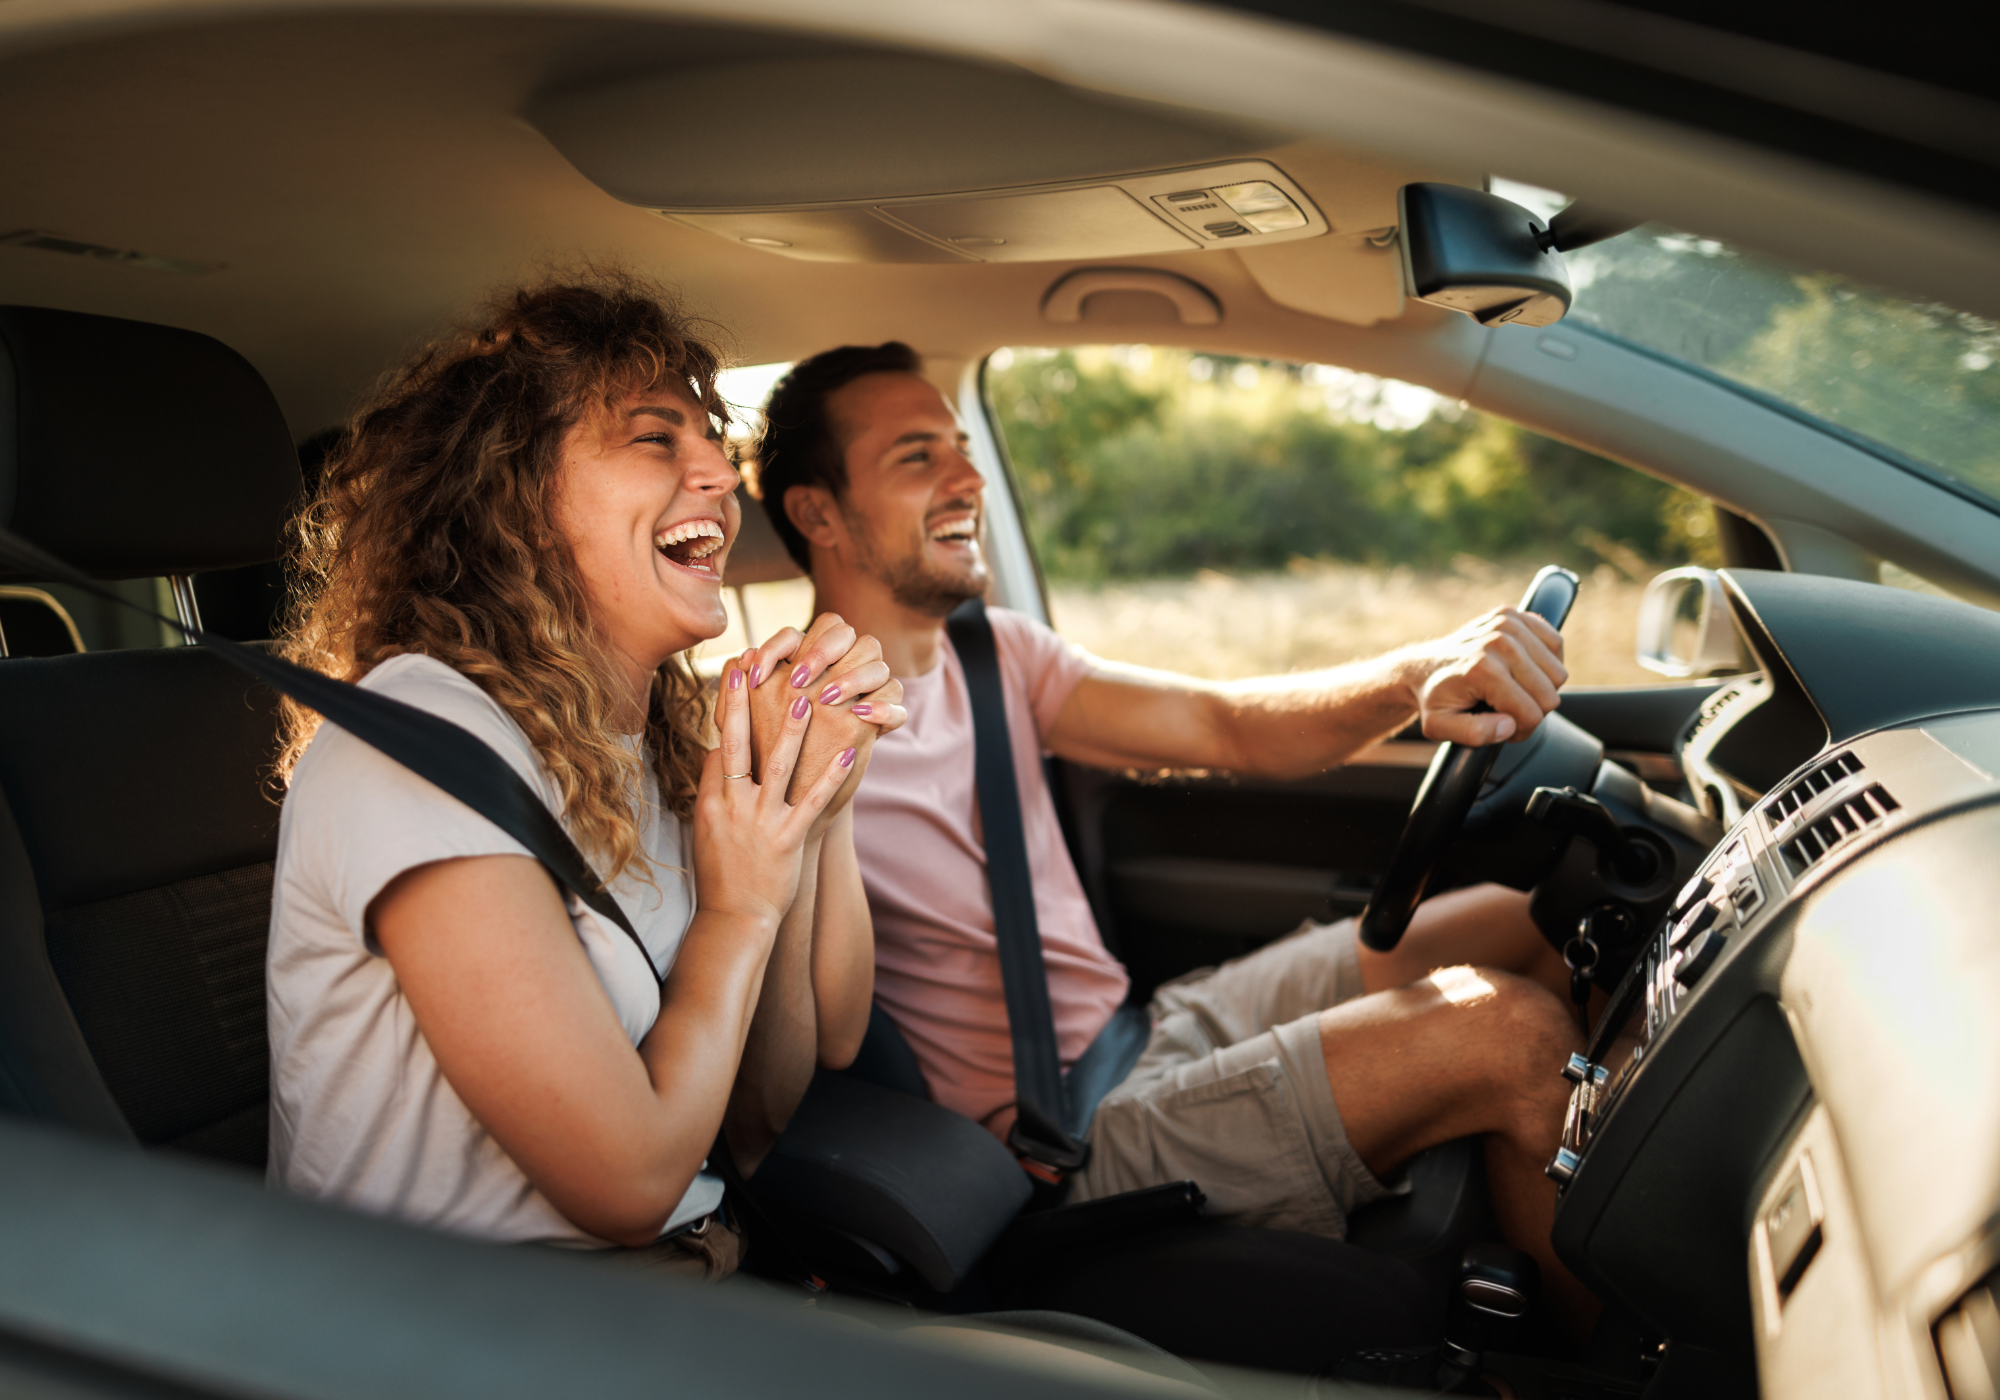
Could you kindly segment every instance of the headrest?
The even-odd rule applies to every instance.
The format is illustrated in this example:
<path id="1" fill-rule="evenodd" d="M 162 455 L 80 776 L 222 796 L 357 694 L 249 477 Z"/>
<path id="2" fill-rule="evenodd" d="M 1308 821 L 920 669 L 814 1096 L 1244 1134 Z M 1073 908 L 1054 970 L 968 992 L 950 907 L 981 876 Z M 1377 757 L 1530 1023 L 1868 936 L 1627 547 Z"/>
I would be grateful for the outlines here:
<path id="1" fill-rule="evenodd" d="M 190 573 L 268 561 L 281 553 L 283 528 L 302 491 L 298 457 L 279 407 L 256 369 L 217 339 L 184 330 L 57 309 L 0 306 L 0 523 L 98 578 L 118 578 Z"/>

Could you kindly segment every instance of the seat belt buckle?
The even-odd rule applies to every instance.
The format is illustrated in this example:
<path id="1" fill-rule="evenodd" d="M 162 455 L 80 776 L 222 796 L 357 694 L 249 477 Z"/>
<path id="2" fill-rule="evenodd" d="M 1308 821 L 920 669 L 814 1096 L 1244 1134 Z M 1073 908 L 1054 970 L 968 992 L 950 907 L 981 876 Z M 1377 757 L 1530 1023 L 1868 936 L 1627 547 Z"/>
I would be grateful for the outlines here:
<path id="1" fill-rule="evenodd" d="M 1068 1173 L 1038 1161 L 1031 1157 L 1017 1154 L 1017 1162 L 1026 1173 L 1042 1184 L 1053 1187 L 1059 1187 L 1066 1181 Z"/>
<path id="2" fill-rule="evenodd" d="M 1084 1168 L 1090 1158 L 1090 1145 L 1086 1142 L 1068 1139 L 1061 1143 L 1052 1143 L 1025 1129 L 1018 1117 L 1008 1132 L 1007 1144 L 1026 1174 L 1050 1186 L 1060 1186 L 1071 1175 Z"/>

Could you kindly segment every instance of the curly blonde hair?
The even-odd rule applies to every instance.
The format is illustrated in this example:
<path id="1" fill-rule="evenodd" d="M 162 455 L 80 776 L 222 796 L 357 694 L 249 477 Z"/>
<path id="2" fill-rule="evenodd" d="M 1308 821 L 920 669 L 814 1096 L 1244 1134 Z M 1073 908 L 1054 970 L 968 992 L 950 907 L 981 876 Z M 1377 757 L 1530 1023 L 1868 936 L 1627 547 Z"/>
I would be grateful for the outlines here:
<path id="1" fill-rule="evenodd" d="M 596 272 L 506 292 L 490 301 L 477 323 L 429 345 L 386 379 L 328 456 L 315 498 L 294 524 L 295 586 L 282 650 L 291 660 L 354 682 L 391 657 L 416 652 L 444 662 L 482 687 L 523 730 L 561 794 L 565 822 L 608 881 L 635 864 L 650 878 L 639 843 L 640 765 L 613 725 L 620 706 L 601 634 L 592 622 L 578 571 L 554 519 L 555 490 L 564 439 L 573 427 L 633 392 L 672 383 L 723 423 L 729 414 L 715 387 L 722 356 L 665 290 L 631 275 Z M 705 750 L 706 697 L 684 655 L 654 673 L 642 743 L 667 808 L 690 816 Z M 278 778 L 286 784 L 321 721 L 318 714 L 286 698 Z"/>

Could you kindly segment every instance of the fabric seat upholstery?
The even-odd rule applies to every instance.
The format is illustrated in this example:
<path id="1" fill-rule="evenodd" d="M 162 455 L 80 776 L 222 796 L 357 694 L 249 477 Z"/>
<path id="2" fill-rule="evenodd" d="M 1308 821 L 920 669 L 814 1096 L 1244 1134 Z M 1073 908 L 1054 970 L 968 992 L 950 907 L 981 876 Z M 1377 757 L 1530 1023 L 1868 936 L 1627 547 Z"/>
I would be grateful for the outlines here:
<path id="1" fill-rule="evenodd" d="M 179 647 L 10 660 L 0 667 L 0 1110 L 260 1168 L 265 1158 L 268 1087 L 263 970 L 279 809 L 268 782 L 276 741 L 275 698 L 212 654 Z M 299 494 L 299 466 L 279 408 L 254 370 L 220 342 L 186 331 L 32 308 L 0 308 L 0 522 L 106 579 L 236 566 L 277 556 L 284 519 Z"/>

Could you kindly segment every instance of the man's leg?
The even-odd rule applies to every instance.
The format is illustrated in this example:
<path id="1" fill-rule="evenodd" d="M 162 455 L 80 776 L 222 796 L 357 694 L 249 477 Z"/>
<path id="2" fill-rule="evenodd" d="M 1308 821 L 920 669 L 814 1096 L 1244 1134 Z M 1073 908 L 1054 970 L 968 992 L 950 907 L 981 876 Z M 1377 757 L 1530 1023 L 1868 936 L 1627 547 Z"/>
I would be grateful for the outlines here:
<path id="1" fill-rule="evenodd" d="M 1559 1138 L 1570 1087 L 1558 1073 L 1568 1054 L 1580 1048 L 1581 1039 L 1566 1005 L 1537 983 L 1505 971 L 1460 966 L 1440 969 L 1413 983 L 1346 1002 L 1319 1014 L 1320 1042 L 1329 1081 L 1348 1140 L 1365 1165 L 1379 1178 L 1428 1147 L 1475 1133 L 1485 1135 L 1492 1198 L 1504 1237 L 1536 1258 L 1556 1310 L 1580 1336 L 1597 1313 L 1598 1303 L 1556 1257 L 1549 1240 L 1557 1193 L 1542 1171 Z"/>
<path id="2" fill-rule="evenodd" d="M 1466 965 L 1503 971 L 1534 981 L 1564 1001 L 1568 997 L 1569 973 L 1561 957 L 1528 915 L 1530 895 L 1491 883 L 1431 896 L 1418 907 L 1398 947 L 1384 953 L 1361 947 L 1359 953 L 1363 989 L 1370 993 L 1411 985 L 1439 968 Z"/>

